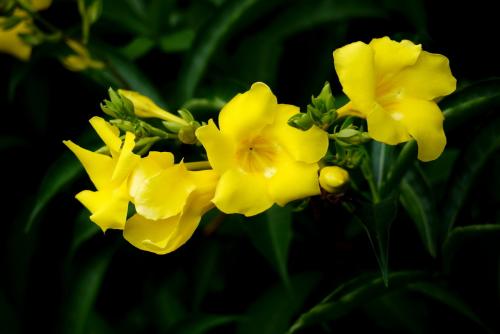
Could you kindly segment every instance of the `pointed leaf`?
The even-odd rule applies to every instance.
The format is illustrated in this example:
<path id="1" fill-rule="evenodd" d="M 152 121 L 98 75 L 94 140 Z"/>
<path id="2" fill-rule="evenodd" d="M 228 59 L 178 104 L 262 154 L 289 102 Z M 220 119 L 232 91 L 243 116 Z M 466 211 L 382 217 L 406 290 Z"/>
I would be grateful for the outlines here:
<path id="1" fill-rule="evenodd" d="M 180 324 L 174 328 L 175 329 L 170 332 L 180 334 L 195 334 L 212 333 L 215 328 L 226 325 L 236 322 L 241 321 L 241 316 L 223 315 L 202 315 L 197 317 L 191 318 L 185 323 Z"/>
<path id="2" fill-rule="evenodd" d="M 267 291 L 254 302 L 249 308 L 245 314 L 245 319 L 238 328 L 236 334 L 269 334 L 284 333 L 288 327 L 291 319 L 301 307 L 305 300 L 319 280 L 320 276 L 314 273 L 305 273 L 291 278 L 291 283 L 294 293 L 292 297 L 286 288 L 281 285 L 274 287 Z"/>
<path id="3" fill-rule="evenodd" d="M 110 248 L 93 256 L 77 266 L 70 282 L 67 298 L 63 304 L 62 315 L 62 333 L 80 334 L 84 332 L 89 317 L 94 304 L 96 300 L 104 277 L 110 261 L 112 257 L 114 248 Z"/>
<path id="4" fill-rule="evenodd" d="M 392 196 L 374 204 L 368 203 L 364 204 L 359 210 L 354 212 L 357 221 L 361 223 L 365 230 L 376 256 L 381 272 L 384 281 L 387 286 L 388 282 L 388 254 L 390 230 L 392 223 L 396 217 L 397 211 L 397 201 L 395 196 Z"/>
<path id="5" fill-rule="evenodd" d="M 269 261 L 280 276 L 286 286 L 289 286 L 289 280 L 287 267 L 289 246 L 292 238 L 292 216 L 291 209 L 287 207 L 280 207 L 276 205 L 263 214 L 243 223 L 243 226 L 249 235 L 253 244 L 266 258 Z"/>
<path id="6" fill-rule="evenodd" d="M 35 204 L 28 219 L 25 229 L 26 232 L 30 231 L 32 226 L 43 210 L 57 193 L 58 193 L 67 186 L 80 175 L 83 173 L 83 168 L 75 157 L 69 153 L 65 153 L 50 167 L 42 181 L 38 191 Z"/>
<path id="7" fill-rule="evenodd" d="M 446 192 L 443 213 L 443 233 L 447 234 L 454 224 L 462 206 L 463 205 L 476 178 L 487 161 L 497 153 L 500 148 L 500 137 L 498 134 L 500 131 L 500 118 L 499 118 L 480 130 L 477 136 L 473 137 L 455 164 L 454 172 Z"/>
<path id="8" fill-rule="evenodd" d="M 430 255 L 435 257 L 436 255 L 438 228 L 437 214 L 435 209 L 435 205 L 432 194 L 429 187 L 423 177 L 420 171 L 413 167 L 404 177 L 400 185 L 400 201 L 410 217 L 415 224 L 423 242 Z"/>
<path id="9" fill-rule="evenodd" d="M 454 228 L 449 234 L 443 245 L 443 261 L 445 264 L 445 269 L 448 273 L 451 265 L 456 261 L 460 261 L 459 256 L 459 251 L 466 252 L 473 250 L 471 249 L 477 250 L 477 245 L 480 245 L 486 249 L 489 254 L 500 253 L 500 243 L 498 242 L 500 239 L 500 224 L 485 224 L 483 225 L 472 225 Z"/>
<path id="10" fill-rule="evenodd" d="M 342 317 L 350 312 L 354 309 L 370 301 L 407 286 L 408 284 L 420 281 L 428 276 L 421 272 L 397 272 L 389 274 L 390 283 L 389 287 L 386 287 L 383 279 L 374 275 L 367 279 L 367 275 L 363 275 L 354 279 L 354 285 L 352 281 L 346 283 L 347 288 L 338 287 L 338 291 L 333 293 L 323 301 L 301 315 L 290 328 L 288 334 L 294 333 L 301 329 L 326 322 L 333 321 Z"/>
<path id="11" fill-rule="evenodd" d="M 420 292 L 424 294 L 430 298 L 444 304 L 453 309 L 458 313 L 474 322 L 480 326 L 489 333 L 494 333 L 490 329 L 486 327 L 474 310 L 466 303 L 456 294 L 443 286 L 429 282 L 417 282 L 409 285 L 409 288 Z"/>
<path id="12" fill-rule="evenodd" d="M 440 102 L 440 105 L 445 117 L 445 131 L 449 131 L 478 117 L 488 113 L 492 113 L 491 107 L 500 105 L 500 79 L 491 79 L 478 82 L 465 87 L 447 97 Z"/>
<path id="13" fill-rule="evenodd" d="M 179 86 L 179 97 L 181 103 L 193 97 L 196 87 L 201 79 L 212 55 L 223 39 L 228 33 L 233 25 L 239 21 L 246 11 L 259 0 L 227 0 L 216 13 L 213 18 L 209 19 L 205 27 L 200 29 L 201 33 L 198 34 L 188 55 L 185 63 L 181 71 Z"/>

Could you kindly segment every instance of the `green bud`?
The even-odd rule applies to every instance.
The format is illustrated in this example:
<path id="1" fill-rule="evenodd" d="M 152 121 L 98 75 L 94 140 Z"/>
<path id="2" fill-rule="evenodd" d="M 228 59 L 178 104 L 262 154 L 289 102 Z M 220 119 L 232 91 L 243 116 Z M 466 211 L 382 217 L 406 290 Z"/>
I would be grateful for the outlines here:
<path id="1" fill-rule="evenodd" d="M 190 123 L 196 120 L 195 119 L 191 113 L 187 109 L 183 108 L 178 110 L 178 113 L 181 117 L 183 119 L 189 123 Z"/>
<path id="2" fill-rule="evenodd" d="M 183 125 L 178 123 L 166 121 L 162 121 L 163 126 L 170 132 L 174 133 L 178 133 L 183 126 Z"/>
<path id="3" fill-rule="evenodd" d="M 42 44 L 44 41 L 44 35 L 35 31 L 32 33 L 22 33 L 18 34 L 19 38 L 21 38 L 23 41 L 25 43 L 32 46 L 36 46 Z"/>
<path id="4" fill-rule="evenodd" d="M 16 16 L 12 15 L 3 19 L 1 22 L 0 28 L 4 30 L 8 30 L 13 28 L 23 21 L 23 18 L 21 17 Z"/>
<path id="5" fill-rule="evenodd" d="M 307 112 L 312 121 L 320 128 L 327 129 L 335 120 L 337 116 L 334 104 L 334 98 L 331 91 L 330 84 L 326 82 L 320 93 L 317 97 L 312 96 L 311 102 L 307 107 Z"/>
<path id="6" fill-rule="evenodd" d="M 289 118 L 288 122 L 288 126 L 289 125 L 295 128 L 305 131 L 309 130 L 313 125 L 313 121 L 310 116 L 309 113 L 298 113 Z"/>
<path id="7" fill-rule="evenodd" d="M 338 144 L 359 145 L 365 143 L 371 140 L 371 138 L 368 134 L 367 132 L 363 132 L 353 128 L 345 128 L 334 134 L 334 139 L 341 142 L 341 143 Z"/>
<path id="8" fill-rule="evenodd" d="M 134 106 L 132 102 L 127 98 L 123 96 L 111 88 L 109 88 L 108 92 L 110 100 L 105 100 L 100 105 L 103 112 L 112 117 L 126 120 L 133 121 L 138 120 L 134 112 Z"/>
<path id="9" fill-rule="evenodd" d="M 11 16 L 15 9 L 17 4 L 15 0 L 0 0 L 0 15 L 3 16 Z"/>
<path id="10" fill-rule="evenodd" d="M 102 0 L 94 0 L 91 5 L 87 7 L 87 9 L 86 14 L 90 24 L 94 23 L 98 20 L 102 13 Z"/>
<path id="11" fill-rule="evenodd" d="M 195 128 L 194 128 L 190 126 L 185 126 L 180 129 L 178 133 L 178 137 L 181 142 L 185 144 L 194 144 L 198 141 L 195 135 Z"/>

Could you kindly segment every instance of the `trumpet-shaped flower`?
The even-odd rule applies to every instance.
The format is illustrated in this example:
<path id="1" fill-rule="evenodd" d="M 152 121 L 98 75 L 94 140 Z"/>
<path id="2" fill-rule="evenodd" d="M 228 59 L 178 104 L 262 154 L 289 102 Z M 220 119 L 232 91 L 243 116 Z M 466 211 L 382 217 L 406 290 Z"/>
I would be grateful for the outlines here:
<path id="1" fill-rule="evenodd" d="M 451 94 L 456 88 L 456 81 L 451 73 L 448 59 L 441 55 L 422 51 L 421 46 L 406 40 L 395 42 L 386 37 L 374 39 L 368 44 L 356 42 L 335 50 L 333 54 L 335 67 L 345 94 L 349 97 L 350 103 L 338 110 L 339 115 L 352 114 L 366 118 L 368 125 L 368 132 L 373 139 L 387 144 L 394 145 L 414 138 L 418 145 L 418 158 L 423 161 L 435 160 L 442 152 L 446 144 L 446 139 L 443 129 L 443 115 L 436 103 L 436 99 Z"/>
<path id="2" fill-rule="evenodd" d="M 197 129 L 196 135 L 205 148 L 210 162 L 215 171 L 221 175 L 212 202 L 224 213 L 239 213 L 250 216 L 263 212 L 275 203 L 282 206 L 291 201 L 320 193 L 318 181 L 318 161 L 325 155 L 328 145 L 328 138 L 325 132 L 316 127 L 303 131 L 293 128 L 287 124 L 288 119 L 299 112 L 299 108 L 291 105 L 279 104 L 268 86 L 262 83 L 254 83 L 250 90 L 233 98 L 221 111 L 219 117 L 219 129 L 211 119 L 208 124 Z"/>
<path id="3" fill-rule="evenodd" d="M 128 179 L 133 170 L 139 162 L 140 157 L 132 152 L 135 145 L 134 140 L 135 136 L 127 131 L 123 143 L 119 136 L 119 130 L 99 117 L 94 117 L 89 121 L 110 151 L 111 156 L 87 150 L 75 144 L 71 141 L 64 141 L 65 145 L 77 156 L 97 190 L 95 191 L 85 190 L 77 194 L 76 198 L 93 214 L 89 218 L 104 231 L 108 229 L 123 229 L 127 218 L 128 205 L 130 200 L 128 185 Z"/>
<path id="4" fill-rule="evenodd" d="M 186 126 L 189 125 L 185 120 L 161 108 L 156 104 L 149 98 L 137 92 L 128 90 L 119 89 L 118 93 L 131 101 L 134 106 L 134 111 L 137 116 L 143 118 L 156 118 Z"/>
<path id="5" fill-rule="evenodd" d="M 17 8 L 13 14 L 21 18 L 23 20 L 12 28 L 4 30 L 0 27 L 0 52 L 9 54 L 21 60 L 26 61 L 30 58 L 32 47 L 23 41 L 19 36 L 21 34 L 29 34 L 33 32 L 33 24 L 31 19 L 25 11 Z M 43 10 L 48 8 L 51 4 L 52 0 L 31 0 L 31 5 L 34 10 Z M 3 24 L 6 18 L 0 16 L 0 26 Z"/>
<path id="6" fill-rule="evenodd" d="M 137 213 L 126 221 L 123 237 L 137 248 L 158 254 L 164 254 L 174 251 L 185 243 L 192 235 L 200 222 L 202 215 L 213 207 L 211 200 L 214 194 L 218 178 L 218 174 L 212 170 L 198 171 L 188 171 L 183 163 L 173 164 L 173 157 L 167 153 L 150 152 L 149 156 L 142 159 L 138 166 L 132 174 L 130 180 L 130 193 L 136 206 Z"/>

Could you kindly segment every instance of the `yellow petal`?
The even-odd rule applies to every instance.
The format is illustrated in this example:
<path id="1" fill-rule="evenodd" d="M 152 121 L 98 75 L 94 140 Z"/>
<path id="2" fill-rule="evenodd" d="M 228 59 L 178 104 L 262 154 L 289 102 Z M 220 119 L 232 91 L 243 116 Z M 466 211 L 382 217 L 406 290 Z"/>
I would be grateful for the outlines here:
<path id="1" fill-rule="evenodd" d="M 125 239 L 135 246 L 140 249 L 158 254 L 165 254 L 174 251 L 184 244 L 192 235 L 196 229 L 204 213 L 214 206 L 210 201 L 213 195 L 213 188 L 211 192 L 198 193 L 194 192 L 190 195 L 187 206 L 183 213 L 170 218 L 156 221 L 147 219 L 137 214 L 130 218 L 125 225 L 124 234 Z"/>
<path id="2" fill-rule="evenodd" d="M 406 128 L 401 122 L 401 114 L 397 111 L 391 112 L 382 108 L 380 105 L 376 104 L 371 113 L 369 113 L 367 118 L 368 128 L 368 132 L 371 137 L 377 141 L 391 145 L 395 145 L 409 140 L 410 137 Z"/>
<path id="3" fill-rule="evenodd" d="M 31 29 L 26 21 L 23 21 L 11 29 L 7 30 L 0 29 L 0 52 L 9 54 L 21 60 L 26 61 L 30 58 L 32 47 L 22 41 L 18 34 L 25 33 L 30 33 Z M 3 21 L 3 18 L 0 18 L 0 25 Z"/>
<path id="4" fill-rule="evenodd" d="M 405 40 L 398 42 L 392 40 L 388 37 L 384 37 L 371 40 L 370 45 L 374 52 L 374 62 L 376 73 L 378 80 L 382 80 L 386 76 L 391 75 L 400 71 L 406 67 L 415 64 L 421 52 L 421 45 L 415 45 L 412 41 Z"/>
<path id="5" fill-rule="evenodd" d="M 31 0 L 32 5 L 34 9 L 38 10 L 42 10 L 46 9 L 51 6 L 52 0 Z"/>
<path id="6" fill-rule="evenodd" d="M 371 108 L 375 99 L 375 81 L 374 58 L 373 52 L 370 46 L 362 42 L 356 42 L 333 51 L 334 63 L 336 71 L 343 88 L 343 92 L 348 96 L 356 110 L 366 114 L 365 111 Z"/>
<path id="7" fill-rule="evenodd" d="M 307 163 L 295 161 L 289 157 L 283 152 L 279 157 L 275 163 L 276 171 L 272 178 L 269 179 L 269 193 L 272 199 L 282 207 L 291 201 L 304 198 L 311 196 L 320 194 L 320 190 L 318 178 L 318 170 L 319 168 L 317 163 Z"/>
<path id="8" fill-rule="evenodd" d="M 267 186 L 267 181 L 262 175 L 247 173 L 239 169 L 232 169 L 222 175 L 217 186 L 213 202 L 223 213 L 240 213 L 246 216 L 253 216 L 266 210 L 273 205 L 273 201 L 268 193 Z"/>
<path id="9" fill-rule="evenodd" d="M 225 135 L 218 130 L 211 118 L 206 126 L 199 127 L 196 131 L 196 136 L 204 147 L 207 153 L 208 159 L 212 167 L 213 168 L 220 173 L 222 173 L 235 165 L 234 154 L 235 156 L 235 150 L 234 143 Z"/>
<path id="10" fill-rule="evenodd" d="M 296 160 L 308 163 L 315 163 L 325 156 L 329 144 L 328 134 L 324 131 L 315 126 L 306 131 L 302 131 L 288 125 L 288 119 L 292 116 L 300 111 L 298 107 L 291 105 L 279 104 L 277 110 L 275 121 L 271 130 L 273 132 L 281 147 L 285 148 L 288 153 Z"/>
<path id="11" fill-rule="evenodd" d="M 127 186 L 124 184 L 119 187 L 114 189 L 110 188 L 100 191 L 93 192 L 87 190 L 83 191 L 76 195 L 76 197 L 92 214 L 89 219 L 97 224 L 103 231 L 110 229 L 123 229 L 127 216 L 129 199 L 128 201 Z"/>
<path id="12" fill-rule="evenodd" d="M 435 102 L 413 99 L 405 99 L 391 108 L 399 111 L 404 117 L 400 120 L 406 127 L 410 135 L 417 141 L 418 147 L 418 159 L 422 161 L 429 161 L 437 159 L 444 150 L 446 143 L 446 139 L 443 127 L 443 123 L 444 117 L 441 111 Z"/>
<path id="13" fill-rule="evenodd" d="M 219 126 L 220 130 L 223 134 L 235 139 L 247 138 L 254 134 L 258 134 L 266 125 L 270 124 L 274 121 L 277 99 L 267 85 L 260 82 L 253 84 L 249 91 L 237 95 L 223 107 L 219 115 Z"/>
<path id="14" fill-rule="evenodd" d="M 136 214 L 128 219 L 125 225 L 123 235 L 126 240 L 136 247 L 142 250 L 152 252 L 158 254 L 164 254 L 169 241 L 177 229 L 181 216 L 180 214 L 171 218 L 160 220 L 150 220 L 138 214 Z"/>
<path id="15" fill-rule="evenodd" d="M 74 153 L 81 163 L 89 176 L 91 180 L 97 189 L 102 189 L 108 186 L 110 182 L 111 176 L 114 168 L 114 164 L 111 157 L 101 154 L 87 150 L 83 148 L 68 140 L 62 142 Z"/>
<path id="16" fill-rule="evenodd" d="M 156 220 L 169 218 L 181 213 L 185 206 L 189 194 L 195 190 L 196 186 L 192 181 L 188 172 L 183 164 L 178 164 L 164 170 L 158 174 L 147 179 L 137 190 L 135 196 L 135 206 L 138 213 L 146 218 Z"/>
<path id="17" fill-rule="evenodd" d="M 121 139 L 119 137 L 119 129 L 105 121 L 102 117 L 94 116 L 89 121 L 94 129 L 105 144 L 109 149 L 113 156 L 117 155 L 120 150 L 122 143 Z"/>
<path id="18" fill-rule="evenodd" d="M 140 160 L 137 166 L 133 171 L 130 176 L 129 183 L 129 194 L 133 199 L 136 195 L 138 190 L 147 179 L 159 173 L 166 168 L 171 167 L 174 163 L 174 157 L 172 153 L 168 152 L 160 152 L 150 151 L 147 157 L 140 159 Z"/>
<path id="19" fill-rule="evenodd" d="M 321 169 L 319 178 L 320 186 L 326 191 L 330 193 L 337 193 L 343 190 L 344 186 L 346 185 L 349 180 L 349 173 L 344 169 L 338 166 L 326 166 Z"/>
<path id="20" fill-rule="evenodd" d="M 149 98 L 137 92 L 128 90 L 119 89 L 117 92 L 132 102 L 134 106 L 134 112 L 138 117 L 145 118 L 158 118 L 163 120 L 181 124 L 188 125 L 186 121 L 179 117 L 170 113 L 167 111 L 161 108 L 156 104 Z"/>
<path id="21" fill-rule="evenodd" d="M 449 61 L 445 56 L 422 51 L 415 65 L 405 69 L 392 79 L 392 85 L 396 87 L 401 87 L 404 94 L 411 97 L 428 100 L 432 100 L 444 96 L 451 94 L 456 88 L 456 80 L 453 76 L 450 69 Z"/>
<path id="22" fill-rule="evenodd" d="M 141 157 L 133 153 L 133 149 L 135 145 L 134 138 L 135 140 L 135 135 L 127 131 L 125 138 L 122 149 L 121 150 L 114 170 L 112 176 L 111 181 L 121 183 L 127 178 L 139 162 Z"/>

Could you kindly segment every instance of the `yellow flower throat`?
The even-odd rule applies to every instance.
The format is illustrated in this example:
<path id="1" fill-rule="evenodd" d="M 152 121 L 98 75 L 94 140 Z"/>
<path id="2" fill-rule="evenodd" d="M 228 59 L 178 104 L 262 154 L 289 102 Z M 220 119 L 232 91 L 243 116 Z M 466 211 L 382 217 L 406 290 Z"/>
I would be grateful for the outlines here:
<path id="1" fill-rule="evenodd" d="M 247 139 L 241 142 L 236 152 L 236 159 L 240 167 L 245 171 L 249 173 L 263 173 L 265 177 L 271 178 L 274 175 L 276 170 L 274 165 L 278 151 L 278 148 L 273 140 L 260 135 L 255 137 Z"/>

